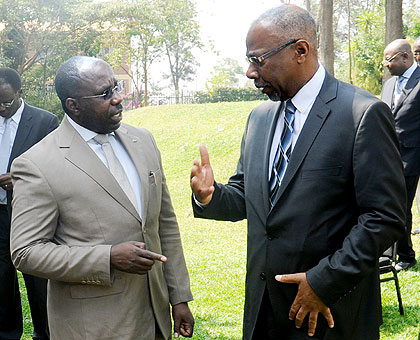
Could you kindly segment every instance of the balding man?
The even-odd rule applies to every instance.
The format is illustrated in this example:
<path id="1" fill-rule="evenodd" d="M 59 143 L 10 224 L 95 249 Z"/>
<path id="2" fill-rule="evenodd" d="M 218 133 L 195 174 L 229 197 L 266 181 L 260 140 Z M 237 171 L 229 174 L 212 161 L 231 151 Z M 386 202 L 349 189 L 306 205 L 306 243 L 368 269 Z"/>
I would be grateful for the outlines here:
<path id="1" fill-rule="evenodd" d="M 55 85 L 66 116 L 58 129 L 36 146 L 16 159 L 12 167 L 14 190 L 11 248 L 13 262 L 21 271 L 49 279 L 48 296 L 48 316 L 52 340 L 85 340 L 140 340 L 171 339 L 170 304 L 174 321 L 174 335 L 192 336 L 194 321 L 187 303 L 192 299 L 179 231 L 166 184 L 159 151 L 153 138 L 147 130 L 133 127 L 122 123 L 121 84 L 116 79 L 111 66 L 102 60 L 86 57 L 72 57 L 57 70 Z"/>
<path id="2" fill-rule="evenodd" d="M 339 81 L 327 73 L 317 58 L 316 23 L 308 12 L 296 6 L 283 5 L 263 13 L 251 26 L 246 39 L 249 64 L 247 75 L 271 99 L 251 112 L 244 133 L 237 170 L 226 185 L 215 183 L 206 148 L 201 146 L 201 163 L 195 161 L 191 174 L 194 214 L 199 217 L 234 221 L 246 218 L 248 222 L 248 250 L 244 326 L 244 340 L 298 340 L 303 339 L 378 340 L 381 317 L 378 265 L 378 257 L 403 233 L 405 216 L 405 192 L 403 172 L 392 115 L 386 104 L 367 92 Z"/>
<path id="3" fill-rule="evenodd" d="M 414 58 L 419 65 L 420 63 L 420 37 L 419 37 L 414 41 L 413 46 L 413 52 Z"/>
<path id="4" fill-rule="evenodd" d="M 396 130 L 399 138 L 401 155 L 404 167 L 404 172 L 407 196 L 406 229 L 404 235 L 398 242 L 397 246 L 398 262 L 396 266 L 397 271 L 408 269 L 416 264 L 415 252 L 413 249 L 411 237 L 412 223 L 412 216 L 411 209 L 415 195 L 420 173 L 420 68 L 413 60 L 413 55 L 409 42 L 403 39 L 397 39 L 390 43 L 384 50 L 384 59 L 383 63 L 393 77 L 389 79 L 384 83 L 381 97 L 384 102 L 388 104 L 394 115 Z"/>

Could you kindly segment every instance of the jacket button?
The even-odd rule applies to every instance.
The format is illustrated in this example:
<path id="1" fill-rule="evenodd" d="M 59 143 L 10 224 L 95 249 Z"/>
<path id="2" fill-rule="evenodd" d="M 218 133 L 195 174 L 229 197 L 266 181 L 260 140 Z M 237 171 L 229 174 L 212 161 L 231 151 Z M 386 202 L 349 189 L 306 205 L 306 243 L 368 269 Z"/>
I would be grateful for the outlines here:
<path id="1" fill-rule="evenodd" d="M 261 272 L 260 275 L 260 279 L 262 280 L 266 280 L 266 274 L 263 272 Z"/>

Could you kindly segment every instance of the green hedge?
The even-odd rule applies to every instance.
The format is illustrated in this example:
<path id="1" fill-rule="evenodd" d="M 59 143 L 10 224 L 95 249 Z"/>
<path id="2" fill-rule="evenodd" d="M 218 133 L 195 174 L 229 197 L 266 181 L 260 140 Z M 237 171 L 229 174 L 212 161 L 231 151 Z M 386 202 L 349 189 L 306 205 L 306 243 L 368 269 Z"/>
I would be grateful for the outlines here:
<path id="1" fill-rule="evenodd" d="M 206 91 L 199 91 L 195 92 L 194 97 L 194 102 L 197 103 L 220 102 L 230 102 L 245 101 L 264 100 L 268 98 L 260 91 L 256 88 L 247 87 L 241 88 L 235 88 L 227 87 L 225 88 L 218 88 L 214 90 L 213 95 Z"/>

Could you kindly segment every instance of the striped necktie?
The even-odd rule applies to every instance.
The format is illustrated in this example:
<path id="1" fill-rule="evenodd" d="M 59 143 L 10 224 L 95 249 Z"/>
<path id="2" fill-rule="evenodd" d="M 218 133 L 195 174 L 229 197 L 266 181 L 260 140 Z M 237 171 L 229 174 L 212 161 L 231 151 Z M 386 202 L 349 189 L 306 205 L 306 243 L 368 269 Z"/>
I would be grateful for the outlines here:
<path id="1" fill-rule="evenodd" d="M 4 120 L 4 130 L 1 141 L 0 148 L 0 174 L 3 174 L 7 172 L 8 165 L 11 151 L 10 138 L 11 130 L 10 123 L 11 119 L 9 118 Z M 7 194 L 5 190 L 1 188 L 0 191 L 0 201 L 3 202 L 5 201 Z"/>
<path id="2" fill-rule="evenodd" d="M 284 117 L 283 128 L 279 144 L 278 145 L 274 159 L 273 166 L 269 183 L 270 195 L 270 202 L 272 206 L 276 201 L 278 192 L 288 164 L 291 153 L 292 139 L 294 116 L 296 109 L 290 99 L 286 103 L 285 113 Z"/>
<path id="3" fill-rule="evenodd" d="M 392 104 L 392 109 L 396 107 L 401 97 L 403 88 L 404 88 L 402 85 L 404 81 L 406 78 L 403 76 L 399 76 L 396 82 L 394 92 L 394 96 Z"/>

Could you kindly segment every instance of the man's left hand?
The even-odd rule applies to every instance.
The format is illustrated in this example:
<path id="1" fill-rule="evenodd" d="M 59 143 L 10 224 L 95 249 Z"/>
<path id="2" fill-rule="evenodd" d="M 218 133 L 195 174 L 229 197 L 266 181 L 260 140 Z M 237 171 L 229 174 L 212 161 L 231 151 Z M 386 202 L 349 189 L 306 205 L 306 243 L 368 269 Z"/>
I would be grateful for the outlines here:
<path id="1" fill-rule="evenodd" d="M 330 310 L 320 299 L 313 290 L 306 279 L 306 273 L 297 273 L 293 274 L 277 275 L 276 274 L 275 279 L 280 282 L 285 283 L 293 283 L 298 284 L 298 292 L 289 312 L 289 320 L 295 320 L 295 324 L 297 328 L 301 327 L 306 316 L 309 312 L 308 331 L 308 335 L 313 337 L 317 324 L 318 314 L 321 313 L 325 317 L 330 328 L 334 328 L 334 321 Z"/>
<path id="2" fill-rule="evenodd" d="M 12 190 L 13 188 L 12 180 L 11 177 L 10 173 L 7 173 L 0 175 L 0 187 L 4 189 L 5 190 Z"/>
<path id="3" fill-rule="evenodd" d="M 192 337 L 193 333 L 194 323 L 194 319 L 190 310 L 187 303 L 180 303 L 172 306 L 172 314 L 174 322 L 174 338 L 178 338 L 180 334 L 185 337 Z"/>

